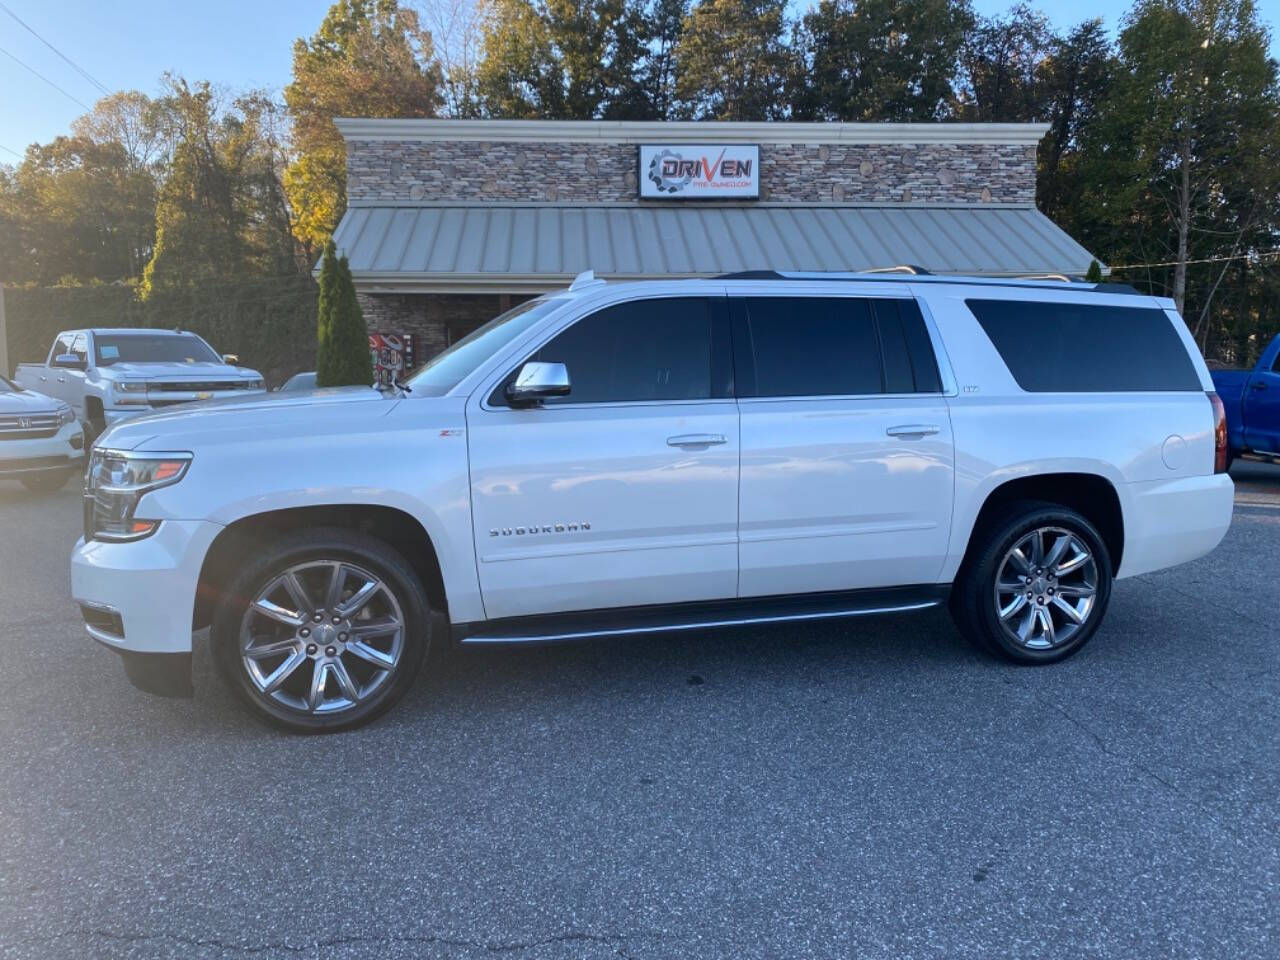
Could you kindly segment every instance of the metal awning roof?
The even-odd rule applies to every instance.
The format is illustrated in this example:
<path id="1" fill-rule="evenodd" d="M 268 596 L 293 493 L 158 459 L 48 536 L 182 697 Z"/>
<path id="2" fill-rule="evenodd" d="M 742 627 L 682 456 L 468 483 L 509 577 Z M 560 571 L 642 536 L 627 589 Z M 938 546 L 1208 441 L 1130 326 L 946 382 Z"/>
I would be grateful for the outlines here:
<path id="1" fill-rule="evenodd" d="M 338 249 L 348 257 L 358 287 L 369 292 L 533 292 L 564 286 L 579 272 L 591 269 L 599 276 L 620 279 L 713 275 L 746 270 L 853 271 L 910 263 L 937 273 L 1007 276 L 1043 273 L 1084 274 L 1092 255 L 1035 208 L 1003 205 L 809 205 L 767 203 L 747 205 L 603 205 L 509 204 L 351 206 L 334 234 Z"/>

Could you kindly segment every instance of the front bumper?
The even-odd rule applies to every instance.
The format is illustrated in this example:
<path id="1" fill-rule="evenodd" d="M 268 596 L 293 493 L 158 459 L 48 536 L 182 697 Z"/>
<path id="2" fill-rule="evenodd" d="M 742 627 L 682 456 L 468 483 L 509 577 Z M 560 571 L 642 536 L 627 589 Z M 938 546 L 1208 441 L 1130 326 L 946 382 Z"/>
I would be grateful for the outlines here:
<path id="1" fill-rule="evenodd" d="M 0 441 L 0 477 L 11 477 L 78 468 L 82 468 L 85 455 L 83 430 L 78 423 L 73 422 L 62 426 L 53 436 L 43 438 Z M 79 446 L 72 445 L 78 441 Z"/>
<path id="2" fill-rule="evenodd" d="M 86 631 L 94 639 L 119 652 L 152 655 L 176 654 L 189 655 L 192 649 L 192 618 L 201 566 L 211 544 L 223 527 L 210 521 L 163 520 L 155 534 L 143 540 L 121 543 L 79 540 L 73 552 L 71 563 L 72 595 L 86 615 Z"/>

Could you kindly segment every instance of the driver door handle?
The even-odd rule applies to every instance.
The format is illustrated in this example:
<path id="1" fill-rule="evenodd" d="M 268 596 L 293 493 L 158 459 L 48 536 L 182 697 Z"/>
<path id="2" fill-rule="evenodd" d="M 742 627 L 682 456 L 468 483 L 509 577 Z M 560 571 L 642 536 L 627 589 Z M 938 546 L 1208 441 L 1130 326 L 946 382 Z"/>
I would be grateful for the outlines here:
<path id="1" fill-rule="evenodd" d="M 890 427 L 885 430 L 888 436 L 905 439 L 917 439 L 939 433 L 940 427 L 936 425 L 920 424 L 910 424 Z"/>
<path id="2" fill-rule="evenodd" d="M 702 447 L 725 444 L 728 439 L 722 434 L 686 434 L 667 437 L 667 445 L 677 447 Z"/>

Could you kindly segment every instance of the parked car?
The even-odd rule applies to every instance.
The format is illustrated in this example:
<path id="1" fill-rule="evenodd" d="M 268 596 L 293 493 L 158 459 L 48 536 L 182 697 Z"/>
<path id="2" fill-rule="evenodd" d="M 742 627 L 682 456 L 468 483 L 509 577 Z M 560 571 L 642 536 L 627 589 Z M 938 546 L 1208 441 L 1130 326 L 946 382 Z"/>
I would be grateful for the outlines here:
<path id="1" fill-rule="evenodd" d="M 1211 374 L 1215 389 L 1225 408 L 1228 448 L 1228 464 L 1234 457 L 1248 453 L 1280 458 L 1280 334 L 1276 334 L 1252 370 L 1212 369 Z"/>
<path id="2" fill-rule="evenodd" d="M 83 468 L 85 440 L 83 432 L 70 406 L 53 398 L 27 390 L 0 374 L 0 478 L 15 479 L 32 491 L 51 492 L 64 486 L 68 479 Z"/>
<path id="3" fill-rule="evenodd" d="M 300 372 L 292 376 L 280 386 L 277 392 L 288 392 L 309 391 L 317 388 L 316 372 Z"/>
<path id="4" fill-rule="evenodd" d="M 1114 581 L 1187 561 L 1213 550 L 1230 524 L 1234 486 L 1223 472 L 1210 374 L 1171 301 L 1079 284 L 937 277 L 773 275 L 609 284 L 589 278 L 510 310 L 425 364 L 399 392 L 321 392 L 162 413 L 116 425 L 98 441 L 89 471 L 84 537 L 72 556 L 72 585 L 92 637 L 121 653 L 136 684 L 159 692 L 189 692 L 192 630 L 207 625 L 220 671 L 259 717 L 305 732 L 353 727 L 380 714 L 406 691 L 432 643 L 513 644 L 923 610 L 948 602 L 961 632 L 984 649 L 1021 664 L 1047 664 L 1078 652 L 1100 627 Z"/>
<path id="5" fill-rule="evenodd" d="M 118 420 L 181 403 L 265 392 L 265 382 L 259 372 L 236 365 L 234 357 L 222 357 L 200 336 L 189 332 L 146 329 L 88 329 L 64 331 L 56 337 L 44 364 L 18 364 L 14 379 L 26 388 L 41 391 L 68 403 L 94 436 Z"/>

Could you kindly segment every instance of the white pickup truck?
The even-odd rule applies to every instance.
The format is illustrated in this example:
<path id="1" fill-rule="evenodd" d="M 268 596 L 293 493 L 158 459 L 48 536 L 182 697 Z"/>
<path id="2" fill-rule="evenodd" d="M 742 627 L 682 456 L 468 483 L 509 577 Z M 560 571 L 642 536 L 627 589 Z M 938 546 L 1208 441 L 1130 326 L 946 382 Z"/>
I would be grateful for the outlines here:
<path id="1" fill-rule="evenodd" d="M 61 332 L 55 339 L 44 364 L 19 364 L 13 379 L 24 388 L 51 396 L 68 404 L 94 437 L 118 420 L 181 403 L 266 392 L 262 374 L 235 364 L 235 357 L 221 357 L 205 340 L 191 332 L 150 329 L 81 329 Z"/>
<path id="2" fill-rule="evenodd" d="M 98 440 L 87 475 L 84 537 L 73 553 L 71 583 L 91 637 L 122 654 L 131 679 L 156 691 L 189 692 L 193 629 L 210 625 L 214 658 L 233 687 L 261 717 L 295 730 L 335 730 L 369 721 L 405 693 L 431 642 L 515 644 L 913 611 L 948 603 L 961 633 L 987 651 L 1025 665 L 1051 663 L 1080 651 L 1102 624 L 1114 582 L 1203 556 L 1224 537 L 1233 511 L 1225 416 L 1202 358 L 1172 302 L 1103 286 L 962 277 L 762 275 L 612 284 L 584 278 L 568 290 L 521 304 L 431 360 L 394 394 L 359 387 L 199 405 L 117 424 Z M 1127 643 L 1122 627 L 1106 642 Z"/>

